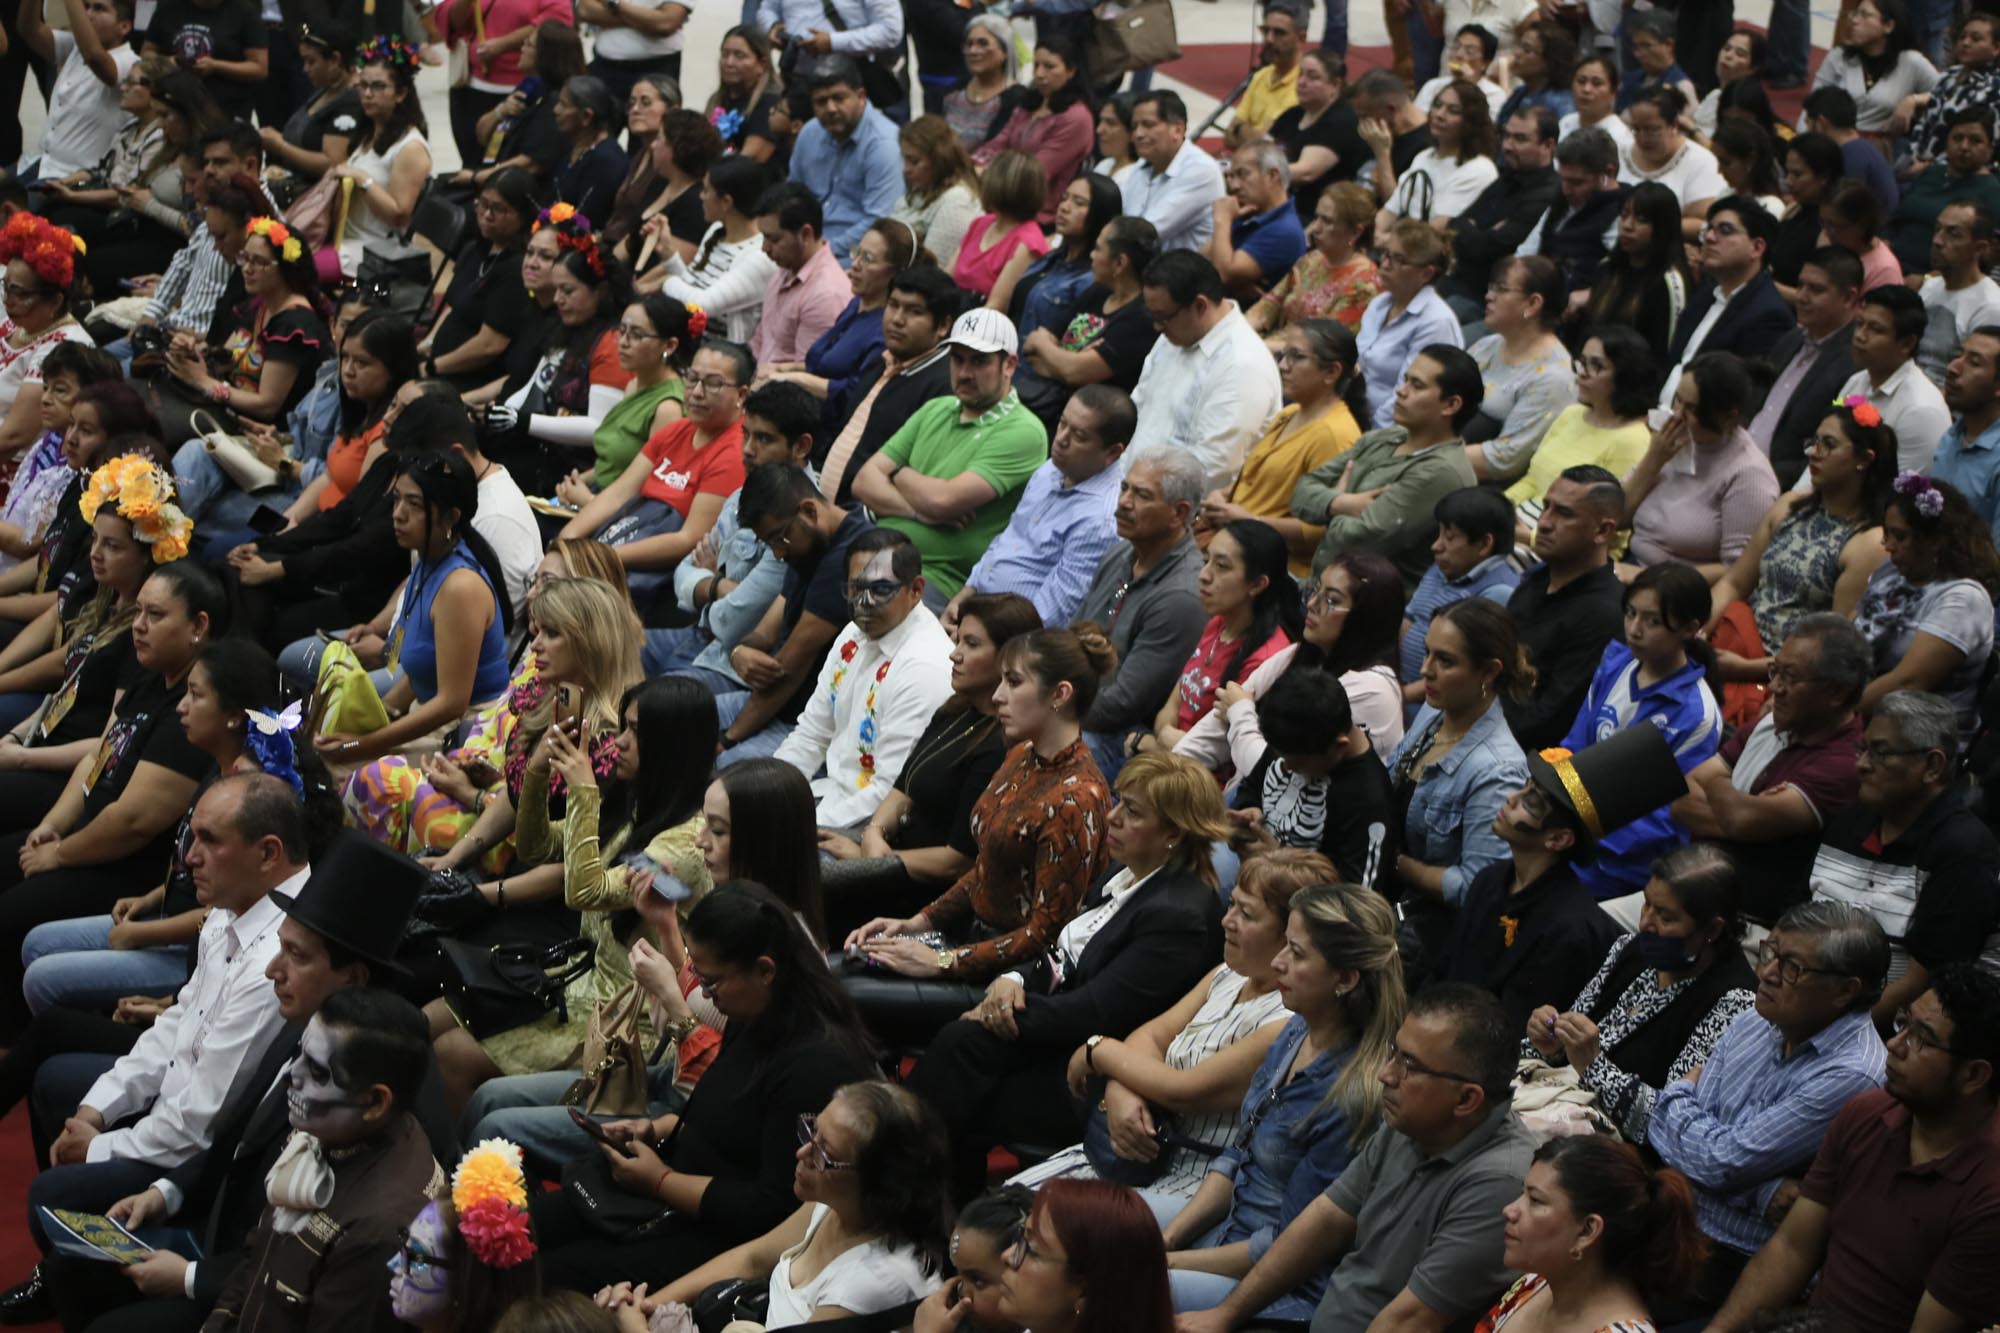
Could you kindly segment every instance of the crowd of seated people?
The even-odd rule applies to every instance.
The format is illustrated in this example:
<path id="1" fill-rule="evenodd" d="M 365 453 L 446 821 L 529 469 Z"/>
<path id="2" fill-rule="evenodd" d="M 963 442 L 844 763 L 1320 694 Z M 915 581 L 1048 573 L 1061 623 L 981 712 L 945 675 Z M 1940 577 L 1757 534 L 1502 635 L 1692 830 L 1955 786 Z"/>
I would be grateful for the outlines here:
<path id="1" fill-rule="evenodd" d="M 1237 1328 L 2000 1328 L 2000 811 L 1992 803 L 2000 554 L 2000 220 L 1992 16 L 1942 18 L 1886 0 L 1851 5 L 1794 132 L 1766 88 L 1808 80 L 1790 29 L 1735 29 L 1726 14 L 1421 1 L 1390 21 L 1410 67 L 1349 76 L 1343 52 L 1308 50 L 1306 5 L 1267 5 L 1257 72 L 1205 142 L 1181 93 L 1111 71 L 1073 4 L 988 13 L 876 0 L 763 0 L 699 54 L 684 0 L 534 0 L 271 16 L 243 0 L 30 0 L 5 34 L 50 75 L 45 127 L 0 182 L 0 1115 L 24 1102 L 32 1161 L 22 1269 L 0 1274 L 0 1321 L 92 1329 L 668 1330 L 834 1322 L 861 1330 L 1198 1333 Z M 93 1214 L 134 1230 L 140 1251 L 111 1266 L 78 1257 Z M 450 75 L 450 131 L 427 124 L 418 88 Z"/>

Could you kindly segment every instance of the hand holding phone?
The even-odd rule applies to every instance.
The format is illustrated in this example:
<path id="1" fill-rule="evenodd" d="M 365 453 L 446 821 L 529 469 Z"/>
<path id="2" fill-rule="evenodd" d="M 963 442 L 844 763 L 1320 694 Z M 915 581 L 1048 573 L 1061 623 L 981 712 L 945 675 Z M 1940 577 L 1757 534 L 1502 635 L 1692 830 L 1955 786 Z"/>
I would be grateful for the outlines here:
<path id="1" fill-rule="evenodd" d="M 628 1158 L 636 1156 L 634 1149 L 626 1142 L 613 1138 L 600 1123 L 576 1108 L 571 1106 L 568 1111 L 573 1122 L 591 1138 L 613 1149 Z"/>

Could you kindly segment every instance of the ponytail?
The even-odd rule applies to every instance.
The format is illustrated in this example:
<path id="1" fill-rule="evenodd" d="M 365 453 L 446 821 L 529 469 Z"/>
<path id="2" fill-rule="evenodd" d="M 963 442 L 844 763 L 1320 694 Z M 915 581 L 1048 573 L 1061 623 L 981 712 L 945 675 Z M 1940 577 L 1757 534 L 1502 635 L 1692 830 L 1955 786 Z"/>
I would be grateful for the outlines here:
<path id="1" fill-rule="evenodd" d="M 1599 1216 L 1604 1227 L 1595 1244 L 1605 1273 L 1630 1282 L 1656 1306 L 1682 1295 L 1707 1258 L 1708 1242 L 1697 1224 L 1692 1189 L 1684 1174 L 1669 1168 L 1650 1170 L 1632 1145 L 1603 1136 L 1585 1135 L 1550 1140 L 1534 1153 L 1534 1162 L 1550 1165 L 1575 1217 Z"/>

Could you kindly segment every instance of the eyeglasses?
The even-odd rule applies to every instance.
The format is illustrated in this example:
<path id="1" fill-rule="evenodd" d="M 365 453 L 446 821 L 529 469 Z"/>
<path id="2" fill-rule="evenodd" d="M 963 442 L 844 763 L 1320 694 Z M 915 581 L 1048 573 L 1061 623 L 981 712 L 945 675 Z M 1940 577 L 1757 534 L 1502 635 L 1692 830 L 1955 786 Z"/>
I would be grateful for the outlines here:
<path id="1" fill-rule="evenodd" d="M 500 200 L 490 200 L 482 197 L 475 199 L 473 206 L 476 212 L 482 215 L 496 215 L 508 210 L 509 206 Z"/>
<path id="2" fill-rule="evenodd" d="M 816 1130 L 817 1115 L 810 1113 L 803 1113 L 798 1116 L 797 1130 L 800 1146 L 810 1148 L 809 1160 L 817 1171 L 843 1171 L 855 1169 L 855 1164 L 836 1160 L 829 1155 L 817 1137 Z"/>
<path id="3" fill-rule="evenodd" d="M 1726 222 L 1715 222 L 1704 225 L 1701 231 L 1701 239 L 1706 240 L 1712 237 L 1725 238 L 1744 234 L 1743 229 L 1734 223 Z"/>
<path id="4" fill-rule="evenodd" d="M 1804 443 L 1804 452 L 1809 455 L 1828 454 L 1839 449 L 1846 442 L 1839 437 L 1827 435 L 1815 435 Z"/>
<path id="5" fill-rule="evenodd" d="M 4 297 L 5 303 L 11 305 L 41 298 L 52 293 L 54 289 L 36 286 L 25 286 L 9 284 L 0 295 Z"/>
<path id="6" fill-rule="evenodd" d="M 643 328 L 625 324 L 620 324 L 617 329 L 617 335 L 622 340 L 638 341 L 657 338 L 661 336 L 649 328 Z"/>
<path id="7" fill-rule="evenodd" d="M 1382 269 L 1412 265 L 1414 261 L 1397 252 L 1385 249 L 1377 262 L 1377 266 Z"/>
<path id="8" fill-rule="evenodd" d="M 880 580 L 845 581 L 842 586 L 844 596 L 851 602 L 865 597 L 876 602 L 885 601 L 906 586 L 903 582 L 891 579 Z"/>
<path id="9" fill-rule="evenodd" d="M 1886 747 L 1871 742 L 1861 741 L 1854 746 L 1857 759 L 1865 759 L 1872 764 L 1896 758 L 1916 756 L 1931 753 L 1927 747 Z"/>
<path id="10" fill-rule="evenodd" d="M 1835 970 L 1809 965 L 1792 956 L 1779 953 L 1776 946 L 1768 938 L 1759 946 L 1757 970 L 1761 971 L 1775 963 L 1781 983 L 1788 986 L 1795 985 L 1807 974 L 1818 974 L 1834 976 L 1849 975 Z"/>
<path id="11" fill-rule="evenodd" d="M 354 88 L 360 92 L 392 92 L 395 87 L 394 81 L 384 80 L 362 79 L 354 81 Z"/>
<path id="12" fill-rule="evenodd" d="M 1416 1061 L 1392 1042 L 1384 1064 L 1395 1069 L 1401 1077 L 1424 1076 L 1476 1086 L 1482 1084 L 1480 1080 L 1462 1074 L 1430 1068 Z"/>
<path id="13" fill-rule="evenodd" d="M 1925 1050 L 1934 1050 L 1954 1056 L 1961 1054 L 1943 1043 L 1927 1026 L 1918 1024 L 1908 1007 L 1898 1009 L 1891 1023 L 1891 1041 L 1900 1040 L 1904 1042 L 1911 1056 L 1922 1054 Z"/>
<path id="14" fill-rule="evenodd" d="M 412 1238 L 407 1228 L 398 1228 L 398 1236 L 401 1243 L 399 1252 L 406 1268 L 412 1270 L 442 1266 L 446 1261 L 444 1257 L 432 1254 L 418 1247 Z"/>
<path id="15" fill-rule="evenodd" d="M 1316 608 L 1330 614 L 1342 612 L 1352 609 L 1337 592 L 1319 587 L 1309 587 L 1301 592 L 1301 603 L 1304 610 L 1309 613 Z"/>
<path id="16" fill-rule="evenodd" d="M 1002 1260 L 1010 1271 L 1020 1271 L 1028 1261 L 1052 1261 L 1050 1257 L 1034 1246 L 1027 1224 L 1023 1222 L 1015 1227 L 1006 1238 L 1001 1254 Z M 1063 1260 L 1064 1267 L 1068 1268 L 1068 1262 Z"/>
<path id="17" fill-rule="evenodd" d="M 246 250 L 238 256 L 236 261 L 238 266 L 246 270 L 255 267 L 261 268 L 275 265 L 277 261 L 274 257 L 260 256 Z"/>
<path id="18" fill-rule="evenodd" d="M 850 265 L 865 265 L 871 267 L 886 264 L 890 262 L 887 256 L 869 253 L 856 249 L 849 254 Z"/>
<path id="19" fill-rule="evenodd" d="M 1815 675 L 1801 671 L 1795 668 L 1778 664 L 1774 661 L 1769 669 L 1768 675 L 1771 682 L 1784 684 L 1789 687 L 1808 684 L 1821 679 Z"/>
<path id="20" fill-rule="evenodd" d="M 1508 295 L 1521 296 L 1527 295 L 1522 290 L 1510 287 L 1503 284 L 1497 283 L 1489 286 L 1486 293 L 1488 297 L 1496 297 Z"/>
<path id="21" fill-rule="evenodd" d="M 782 557 L 790 547 L 791 543 L 790 531 L 800 517 L 799 513 L 795 512 L 774 531 L 760 539 L 773 553 Z"/>
<path id="22" fill-rule="evenodd" d="M 1299 350 L 1287 347 L 1274 352 L 1274 360 L 1281 365 L 1286 365 L 1302 363 L 1309 363 L 1316 364 L 1318 360 L 1311 352 Z"/>
<path id="23" fill-rule="evenodd" d="M 721 393 L 738 387 L 735 383 L 721 376 L 712 375 L 706 376 L 689 375 L 684 377 L 684 383 L 687 390 L 691 391 L 698 388 L 705 393 Z"/>

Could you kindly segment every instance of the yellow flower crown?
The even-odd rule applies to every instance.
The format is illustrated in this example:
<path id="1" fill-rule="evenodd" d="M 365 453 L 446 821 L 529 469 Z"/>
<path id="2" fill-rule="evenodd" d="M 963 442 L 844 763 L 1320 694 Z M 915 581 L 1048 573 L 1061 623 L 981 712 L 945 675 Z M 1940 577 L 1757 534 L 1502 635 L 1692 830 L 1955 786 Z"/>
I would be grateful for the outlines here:
<path id="1" fill-rule="evenodd" d="M 502 1139 L 490 1138 L 479 1142 L 462 1158 L 452 1175 L 452 1204 L 461 1216 L 487 1200 L 497 1200 L 517 1208 L 526 1208 L 528 1200 L 521 1147 Z"/>
<path id="2" fill-rule="evenodd" d="M 266 216 L 259 216 L 251 220 L 246 227 L 246 234 L 264 237 L 283 262 L 292 263 L 298 262 L 304 254 L 302 243 L 293 235 L 282 221 Z"/>
<path id="3" fill-rule="evenodd" d="M 134 454 L 117 457 L 95 470 L 81 496 L 80 511 L 86 523 L 93 523 L 100 509 L 108 503 L 131 524 L 135 537 L 149 544 L 155 564 L 164 564 L 187 556 L 195 523 L 175 503 L 172 473 L 144 455 Z"/>

